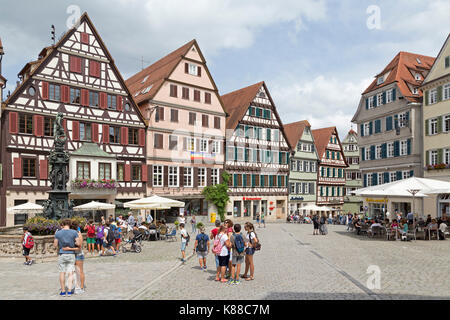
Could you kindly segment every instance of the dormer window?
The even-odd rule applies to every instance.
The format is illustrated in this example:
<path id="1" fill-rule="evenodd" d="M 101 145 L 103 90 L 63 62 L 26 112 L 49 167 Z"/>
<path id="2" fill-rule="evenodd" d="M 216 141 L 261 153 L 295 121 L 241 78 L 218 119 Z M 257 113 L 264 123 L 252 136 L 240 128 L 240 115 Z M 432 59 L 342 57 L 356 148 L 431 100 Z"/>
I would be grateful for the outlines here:
<path id="1" fill-rule="evenodd" d="M 415 76 L 415 80 L 418 81 L 420 81 L 422 79 L 420 74 L 417 73 Z"/>
<path id="2" fill-rule="evenodd" d="M 382 76 L 380 77 L 378 77 L 377 81 L 377 85 L 379 85 L 383 83 L 384 83 L 384 77 Z"/>
<path id="3" fill-rule="evenodd" d="M 197 75 L 197 66 L 193 64 L 189 64 L 189 74 L 193 75 Z"/>
<path id="4" fill-rule="evenodd" d="M 412 93 L 415 94 L 419 94 L 418 89 L 419 88 L 415 87 L 412 89 Z"/>

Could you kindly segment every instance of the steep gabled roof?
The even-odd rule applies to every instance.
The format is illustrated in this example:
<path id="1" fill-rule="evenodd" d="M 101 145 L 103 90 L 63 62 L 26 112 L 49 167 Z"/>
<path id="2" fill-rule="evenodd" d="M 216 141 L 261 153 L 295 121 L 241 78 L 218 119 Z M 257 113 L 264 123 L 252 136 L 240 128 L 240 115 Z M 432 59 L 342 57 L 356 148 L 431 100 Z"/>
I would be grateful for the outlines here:
<path id="1" fill-rule="evenodd" d="M 196 40 L 194 39 L 154 63 L 126 80 L 126 83 L 134 98 L 137 103 L 147 100 L 152 99 L 159 90 L 165 79 L 167 79 L 182 59 L 188 52 L 188 51 L 194 44 L 198 47 Z M 135 97 L 135 93 L 143 91 L 151 86 L 149 91 L 143 94 L 142 93 Z"/>
<path id="2" fill-rule="evenodd" d="M 226 128 L 234 130 L 238 124 L 245 114 L 250 104 L 253 100 L 264 82 L 262 81 L 244 88 L 239 89 L 229 93 L 221 96 L 224 107 L 225 112 L 230 115 L 226 120 Z"/>
<path id="3" fill-rule="evenodd" d="M 319 160 L 322 159 L 324 153 L 332 135 L 336 130 L 336 127 L 326 127 L 328 128 L 324 128 L 312 130 L 312 132 L 319 159 Z"/>
<path id="4" fill-rule="evenodd" d="M 441 57 L 445 49 L 448 45 L 450 40 L 450 33 L 449 33 L 437 56 L 430 71 L 424 81 L 422 85 L 424 85 L 428 84 L 428 83 L 441 78 L 442 76 L 439 77 L 436 77 L 436 75 L 434 75 L 434 71 L 436 67 L 436 64 L 444 57 Z M 447 76 L 448 74 L 443 75 L 443 76 Z"/>
<path id="5" fill-rule="evenodd" d="M 301 120 L 303 121 L 300 121 L 284 125 L 284 129 L 288 140 L 293 149 L 295 147 L 302 136 L 304 131 L 305 127 L 311 127 L 310 123 L 306 120 Z"/>
<path id="6" fill-rule="evenodd" d="M 421 85 L 423 81 L 417 81 L 411 72 L 411 70 L 419 72 L 422 70 L 430 70 L 436 58 L 402 51 L 397 54 L 394 58 L 384 69 L 380 74 L 378 74 L 370 85 L 363 93 L 363 95 L 370 92 L 393 83 L 396 82 L 401 94 L 410 102 L 419 102 L 422 96 L 422 92 L 420 90 L 418 94 L 413 94 L 406 83 L 412 84 L 417 87 Z M 381 85 L 377 85 L 378 77 L 390 72 L 388 76 Z"/>
<path id="7" fill-rule="evenodd" d="M 113 71 L 115 71 L 118 80 L 122 85 L 124 91 L 126 91 L 130 98 L 130 103 L 132 103 L 134 109 L 137 113 L 143 123 L 147 126 L 147 122 L 142 115 L 140 110 L 132 98 L 133 98 L 130 93 L 121 74 L 116 66 L 112 57 L 106 46 L 88 15 L 85 11 L 79 19 L 59 40 L 55 45 L 49 46 L 44 48 L 40 51 L 38 60 L 27 63 L 21 71 L 22 74 L 28 67 L 32 67 L 28 78 L 19 85 L 5 102 L 2 106 L 2 111 L 6 106 L 7 104 L 11 103 L 22 90 L 31 80 L 35 73 L 40 72 L 43 67 L 48 63 L 53 56 L 56 49 L 67 41 L 77 29 L 77 26 L 84 22 L 88 24 L 99 43 L 101 48 L 105 51 L 105 55 L 110 62 Z"/>

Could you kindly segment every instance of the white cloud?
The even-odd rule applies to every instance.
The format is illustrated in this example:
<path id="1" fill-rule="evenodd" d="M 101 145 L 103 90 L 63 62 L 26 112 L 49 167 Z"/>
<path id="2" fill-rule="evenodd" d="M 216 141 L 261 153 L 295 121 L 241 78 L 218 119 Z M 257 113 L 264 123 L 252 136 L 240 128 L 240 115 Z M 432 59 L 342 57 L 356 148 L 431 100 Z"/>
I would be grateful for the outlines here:
<path id="1" fill-rule="evenodd" d="M 372 78 L 358 79 L 354 81 L 348 80 L 353 78 L 346 76 L 341 77 L 320 75 L 312 79 L 305 79 L 299 80 L 294 78 L 294 76 L 288 76 L 274 81 L 269 87 L 272 96 L 284 123 L 289 123 L 305 119 L 309 121 L 313 129 L 325 127 L 336 126 L 341 137 L 345 136 L 351 126 L 351 120 L 357 109 L 362 92 L 367 88 L 373 79 Z"/>

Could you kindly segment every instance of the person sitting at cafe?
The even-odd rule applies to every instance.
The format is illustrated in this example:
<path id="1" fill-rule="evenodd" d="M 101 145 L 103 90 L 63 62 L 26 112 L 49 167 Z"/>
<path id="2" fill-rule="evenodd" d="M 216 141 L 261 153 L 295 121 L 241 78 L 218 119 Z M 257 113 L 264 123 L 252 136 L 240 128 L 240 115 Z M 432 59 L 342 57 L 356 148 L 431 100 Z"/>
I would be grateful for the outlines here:
<path id="1" fill-rule="evenodd" d="M 358 235 L 360 235 L 361 227 L 361 220 L 360 222 L 359 218 L 355 217 L 354 221 L 353 222 L 355 230 L 356 228 L 357 234 Z"/>
<path id="2" fill-rule="evenodd" d="M 374 230 L 372 229 L 377 228 L 381 228 L 382 226 L 380 222 L 376 219 L 377 220 L 372 221 L 372 223 L 369 228 L 368 230 L 368 234 L 372 234 L 373 235 Z"/>
<path id="3" fill-rule="evenodd" d="M 427 238 L 427 235 L 431 235 L 430 236 L 434 233 L 438 233 L 438 229 L 439 227 L 437 223 L 436 219 L 431 219 L 431 221 L 428 225 L 427 223 L 426 229 L 428 230 L 428 233 L 425 234 L 425 238 Z"/>
<path id="4" fill-rule="evenodd" d="M 409 229 L 409 227 L 407 219 L 403 218 L 399 226 L 398 231 L 400 234 L 402 238 L 402 240 L 407 238 L 406 237 Z"/>

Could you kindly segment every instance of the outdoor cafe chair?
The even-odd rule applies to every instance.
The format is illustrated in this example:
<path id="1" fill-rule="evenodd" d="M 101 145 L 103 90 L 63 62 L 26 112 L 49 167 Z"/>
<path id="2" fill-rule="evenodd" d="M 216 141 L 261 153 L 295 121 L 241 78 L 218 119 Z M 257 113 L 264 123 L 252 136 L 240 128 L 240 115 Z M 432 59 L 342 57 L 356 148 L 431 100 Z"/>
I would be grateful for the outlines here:
<path id="1" fill-rule="evenodd" d="M 167 240 L 170 239 L 175 239 L 173 240 L 177 241 L 176 234 L 176 229 L 174 229 L 176 228 L 172 229 L 172 231 L 166 234 L 166 238 Z"/>
<path id="2" fill-rule="evenodd" d="M 391 240 L 393 237 L 395 240 L 395 232 L 393 231 L 389 228 L 384 227 L 386 234 L 386 240 Z"/>

